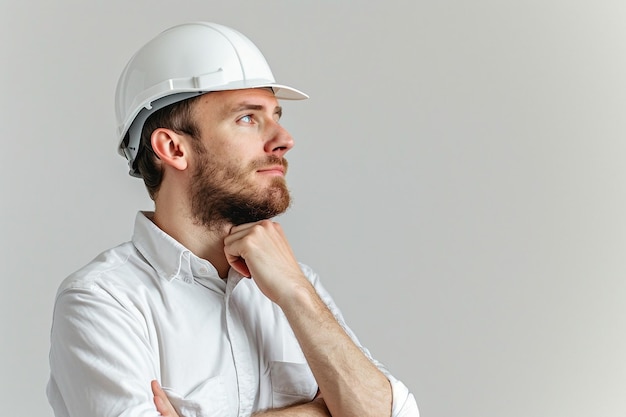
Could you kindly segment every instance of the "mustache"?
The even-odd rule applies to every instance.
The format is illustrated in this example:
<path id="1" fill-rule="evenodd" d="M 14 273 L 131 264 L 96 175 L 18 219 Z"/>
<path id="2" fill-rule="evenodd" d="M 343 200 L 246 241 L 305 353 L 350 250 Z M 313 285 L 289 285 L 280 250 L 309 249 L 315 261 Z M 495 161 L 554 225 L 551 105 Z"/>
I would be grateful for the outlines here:
<path id="1" fill-rule="evenodd" d="M 286 173 L 288 166 L 288 162 L 285 158 L 274 155 L 268 155 L 267 157 L 255 160 L 251 164 L 251 168 L 255 170 L 265 168 L 269 166 L 274 166 L 279 165 L 284 167 Z"/>

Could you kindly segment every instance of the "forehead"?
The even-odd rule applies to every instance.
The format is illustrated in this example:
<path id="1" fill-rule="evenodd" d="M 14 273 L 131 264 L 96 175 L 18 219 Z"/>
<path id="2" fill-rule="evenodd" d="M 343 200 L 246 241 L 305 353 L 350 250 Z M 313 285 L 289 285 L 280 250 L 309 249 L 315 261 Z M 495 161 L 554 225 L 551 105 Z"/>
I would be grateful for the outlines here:
<path id="1" fill-rule="evenodd" d="M 260 106 L 270 111 L 274 111 L 278 106 L 278 101 L 270 88 L 256 88 L 254 89 L 230 90 L 213 92 L 207 93 L 201 96 L 197 103 L 197 109 L 203 112 L 210 112 L 210 114 L 223 116 L 236 111 L 239 108 L 245 105 L 256 106 Z"/>

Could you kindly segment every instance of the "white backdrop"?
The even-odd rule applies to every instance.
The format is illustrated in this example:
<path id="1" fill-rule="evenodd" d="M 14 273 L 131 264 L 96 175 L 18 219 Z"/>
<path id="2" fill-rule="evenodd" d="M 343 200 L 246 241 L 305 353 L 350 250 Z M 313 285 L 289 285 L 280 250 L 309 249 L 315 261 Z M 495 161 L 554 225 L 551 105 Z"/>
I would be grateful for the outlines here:
<path id="1" fill-rule="evenodd" d="M 465 0 L 359 2 L 319 1 L 80 1 L 3 1 L 0 5 L 1 85 L 1 216 L 2 256 L 0 391 L 3 414 L 13 416 L 52 416 L 46 400 L 48 337 L 54 293 L 61 280 L 103 250 L 130 238 L 135 210 L 152 208 L 140 181 L 126 176 L 125 161 L 116 155 L 113 95 L 118 74 L 133 51 L 160 31 L 183 21 L 208 20 L 232 26 L 252 38 L 266 55 L 278 79 L 310 93 L 310 101 L 285 104 L 284 122 L 296 138 L 289 179 L 296 203 L 281 220 L 301 261 L 316 267 L 355 331 L 370 350 L 414 391 L 423 416 L 506 417 L 626 416 L 626 21 L 626 3 L 621 0 Z"/>

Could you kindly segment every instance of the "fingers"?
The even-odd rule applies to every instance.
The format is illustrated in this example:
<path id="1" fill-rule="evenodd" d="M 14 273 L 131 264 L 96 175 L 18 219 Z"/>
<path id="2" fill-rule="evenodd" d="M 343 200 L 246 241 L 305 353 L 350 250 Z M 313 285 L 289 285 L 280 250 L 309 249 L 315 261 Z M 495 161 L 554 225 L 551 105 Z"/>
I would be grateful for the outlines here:
<path id="1" fill-rule="evenodd" d="M 306 280 L 280 225 L 269 220 L 264 220 L 259 222 L 240 225 L 231 228 L 229 235 L 224 238 L 224 253 L 231 267 L 244 276 L 253 277 L 256 284 L 264 295 L 276 303 L 293 292 L 300 289 Z"/>
<path id="2" fill-rule="evenodd" d="M 244 277 L 251 278 L 251 273 L 246 263 L 242 257 L 230 255 L 226 252 L 226 257 L 229 265 Z"/>
<path id="3" fill-rule="evenodd" d="M 170 402 L 165 393 L 158 382 L 157 380 L 151 381 L 151 386 L 153 394 L 154 395 L 153 400 L 158 412 L 165 417 L 179 417 L 176 411 Z"/>
<path id="4" fill-rule="evenodd" d="M 163 400 L 159 397 L 158 396 L 154 396 L 153 400 L 158 412 L 159 412 L 161 416 L 168 416 L 167 411 L 167 407 Z"/>
<path id="5" fill-rule="evenodd" d="M 245 277 L 251 277 L 251 270 L 246 262 L 251 252 L 257 251 L 259 246 L 269 248 L 269 243 L 268 239 L 275 240 L 277 236 L 282 240 L 284 237 L 279 224 L 266 220 L 257 222 L 244 224 L 232 227 L 229 234 L 224 240 L 224 249 L 227 260 L 231 266 L 235 270 Z"/>
<path id="6" fill-rule="evenodd" d="M 268 220 L 264 220 L 259 222 L 245 224 L 232 227 L 229 234 L 225 237 L 224 242 L 225 246 L 230 247 L 235 251 L 239 251 L 242 253 L 234 253 L 232 254 L 246 258 L 246 249 L 251 250 L 255 248 L 255 245 L 265 244 L 271 241 L 275 244 L 285 242 L 285 236 L 279 223 L 273 222 Z"/>
<path id="7" fill-rule="evenodd" d="M 261 231 L 261 230 L 278 232 L 278 234 L 282 235 L 282 229 L 279 223 L 268 220 L 263 220 L 261 221 L 252 223 L 248 223 L 231 227 L 229 235 L 225 239 L 225 243 L 232 242 L 237 240 L 252 233 L 256 230 Z"/>

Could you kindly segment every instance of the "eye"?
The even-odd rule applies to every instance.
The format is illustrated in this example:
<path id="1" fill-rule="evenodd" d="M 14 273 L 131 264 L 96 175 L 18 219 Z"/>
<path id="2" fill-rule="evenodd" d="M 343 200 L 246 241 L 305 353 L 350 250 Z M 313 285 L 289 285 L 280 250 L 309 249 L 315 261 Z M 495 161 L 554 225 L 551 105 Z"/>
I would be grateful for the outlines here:
<path id="1" fill-rule="evenodd" d="M 239 121 L 245 123 L 245 124 L 249 124 L 253 122 L 253 118 L 252 115 L 245 115 L 240 118 Z"/>

